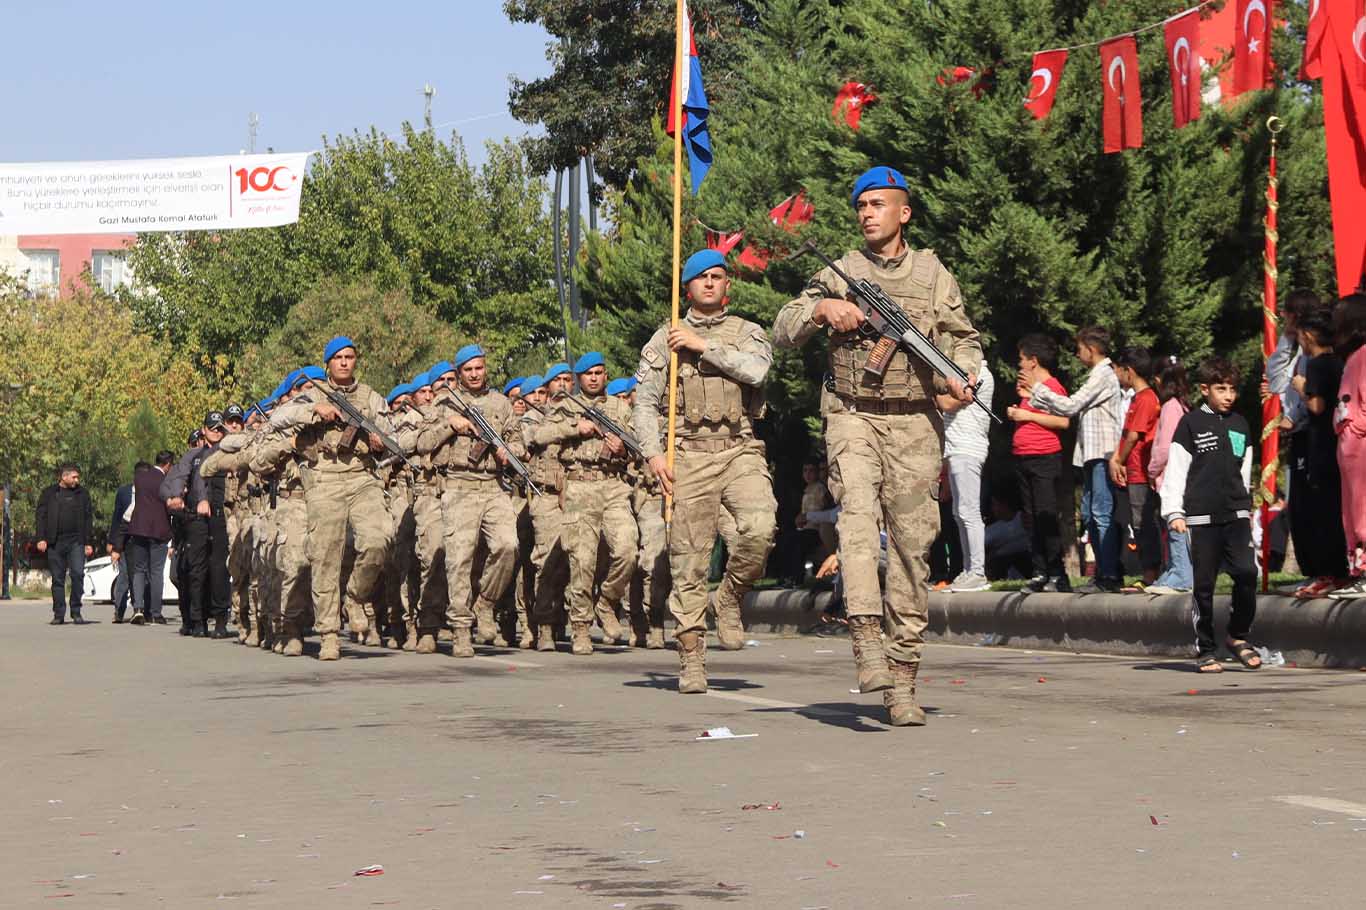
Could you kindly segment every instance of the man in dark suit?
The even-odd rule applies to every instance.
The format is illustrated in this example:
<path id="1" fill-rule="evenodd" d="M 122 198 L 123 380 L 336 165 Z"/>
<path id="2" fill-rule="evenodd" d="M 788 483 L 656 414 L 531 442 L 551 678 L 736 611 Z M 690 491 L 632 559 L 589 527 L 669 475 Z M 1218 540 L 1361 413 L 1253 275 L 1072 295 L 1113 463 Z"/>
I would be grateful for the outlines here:
<path id="1" fill-rule="evenodd" d="M 63 463 L 58 470 L 58 482 L 45 489 L 39 497 L 36 513 L 37 550 L 46 554 L 50 573 L 53 604 L 53 625 L 63 624 L 68 606 L 66 583 L 70 580 L 69 607 L 73 624 L 85 624 L 81 611 L 84 582 L 84 561 L 93 554 L 92 539 L 93 507 L 88 493 L 80 484 L 80 470 L 74 463 Z"/>
<path id="2" fill-rule="evenodd" d="M 111 598 L 114 608 L 114 624 L 122 623 L 128 605 L 130 592 L 128 565 L 125 556 L 128 523 L 125 517 L 130 511 L 133 500 L 133 484 L 129 483 L 118 488 L 115 496 L 110 530 L 106 546 L 106 551 L 116 572 L 116 576 L 112 587 Z M 142 468 L 151 466 L 145 462 L 138 462 L 134 469 L 135 473 Z"/>
<path id="3" fill-rule="evenodd" d="M 167 623 L 162 614 L 162 601 L 168 546 L 172 534 L 166 502 L 160 497 L 160 487 L 174 460 L 171 451 L 157 453 L 155 466 L 141 465 L 135 472 L 133 484 L 133 513 L 129 522 L 126 550 L 134 612 L 131 622 L 136 626 L 148 621 L 160 624 Z"/>

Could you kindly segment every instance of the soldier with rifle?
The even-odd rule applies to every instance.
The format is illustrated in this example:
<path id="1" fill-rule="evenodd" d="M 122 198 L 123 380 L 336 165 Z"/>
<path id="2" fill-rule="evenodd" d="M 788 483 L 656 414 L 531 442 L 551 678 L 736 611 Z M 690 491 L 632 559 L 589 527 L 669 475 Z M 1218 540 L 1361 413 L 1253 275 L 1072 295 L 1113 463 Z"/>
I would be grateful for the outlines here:
<path id="1" fill-rule="evenodd" d="M 925 715 L 914 696 L 928 608 L 928 550 L 939 528 L 938 494 L 942 447 L 942 421 L 934 403 L 936 394 L 971 402 L 982 353 L 977 332 L 967 317 L 956 281 L 931 250 L 910 250 L 902 234 L 911 217 L 910 191 L 902 174 L 882 165 L 865 172 L 854 184 L 851 200 L 865 244 L 817 272 L 801 295 L 781 308 L 774 325 L 774 340 L 780 347 L 799 348 L 820 332 L 828 333 L 829 369 L 821 403 L 833 496 L 842 509 L 838 520 L 839 550 L 860 692 L 882 691 L 893 726 L 924 725 Z M 889 538 L 885 601 L 878 581 L 879 524 Z"/>

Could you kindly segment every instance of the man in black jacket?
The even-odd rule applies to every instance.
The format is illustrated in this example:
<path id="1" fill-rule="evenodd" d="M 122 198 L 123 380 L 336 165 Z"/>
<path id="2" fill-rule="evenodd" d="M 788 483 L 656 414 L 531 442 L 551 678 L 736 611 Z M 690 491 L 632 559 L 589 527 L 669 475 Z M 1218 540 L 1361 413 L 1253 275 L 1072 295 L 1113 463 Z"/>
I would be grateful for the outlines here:
<path id="1" fill-rule="evenodd" d="M 125 556 L 128 534 L 128 522 L 125 517 L 131 509 L 134 496 L 134 487 L 131 482 L 118 488 L 115 495 L 109 536 L 106 545 L 106 550 L 116 574 L 110 597 L 114 608 L 114 624 L 122 623 L 130 597 L 130 583 L 128 562 Z M 143 467 L 151 467 L 145 462 L 138 462 L 134 469 L 135 473 Z"/>
<path id="2" fill-rule="evenodd" d="M 219 410 L 206 415 L 201 437 L 202 446 L 188 450 L 162 481 L 160 492 L 171 510 L 180 510 L 184 533 L 183 549 L 179 555 L 188 589 L 181 588 L 182 636 L 226 638 L 229 598 L 226 565 L 226 527 L 223 510 L 223 487 L 220 476 L 216 482 L 202 478 L 199 469 L 201 462 L 213 451 L 225 433 L 224 416 Z M 215 620 L 213 632 L 207 628 L 210 615 Z"/>
<path id="3" fill-rule="evenodd" d="M 93 508 L 88 492 L 80 486 L 80 469 L 73 463 L 63 463 L 58 470 L 58 482 L 44 490 L 37 505 L 36 524 L 38 552 L 47 554 L 53 601 L 53 625 L 64 624 L 68 603 L 66 584 L 70 580 L 69 607 L 73 624 L 85 624 L 81 611 L 84 582 L 84 561 L 94 552 L 90 543 L 92 536 Z"/>
<path id="4" fill-rule="evenodd" d="M 171 530 L 170 519 L 166 504 L 160 495 L 160 484 L 175 461 L 171 452 L 163 450 L 155 458 L 156 464 L 134 471 L 134 510 L 129 524 L 126 556 L 131 584 L 134 613 L 131 622 L 137 626 L 147 622 L 166 624 L 162 613 L 164 580 Z"/>

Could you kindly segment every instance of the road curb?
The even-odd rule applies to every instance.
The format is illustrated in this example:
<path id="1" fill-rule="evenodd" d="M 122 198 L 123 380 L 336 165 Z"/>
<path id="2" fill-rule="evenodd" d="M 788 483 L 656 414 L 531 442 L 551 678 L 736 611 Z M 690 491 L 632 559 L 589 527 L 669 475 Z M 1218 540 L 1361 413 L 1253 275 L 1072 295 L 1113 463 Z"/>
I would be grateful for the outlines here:
<path id="1" fill-rule="evenodd" d="M 1019 592 L 985 592 L 966 594 L 931 594 L 927 640 L 949 643 L 1112 654 L 1138 657 L 1193 658 L 1194 646 L 1190 595 L 1094 594 L 1027 594 Z M 1282 654 L 1287 662 L 1301 667 L 1366 668 L 1366 601 L 1302 600 L 1280 596 L 1260 596 L 1252 640 Z M 788 589 L 752 592 L 746 600 L 745 622 L 754 631 L 786 633 L 809 631 L 818 624 L 820 614 L 832 601 L 831 593 Z M 1216 632 L 1222 640 L 1228 616 L 1230 597 L 1215 597 Z"/>

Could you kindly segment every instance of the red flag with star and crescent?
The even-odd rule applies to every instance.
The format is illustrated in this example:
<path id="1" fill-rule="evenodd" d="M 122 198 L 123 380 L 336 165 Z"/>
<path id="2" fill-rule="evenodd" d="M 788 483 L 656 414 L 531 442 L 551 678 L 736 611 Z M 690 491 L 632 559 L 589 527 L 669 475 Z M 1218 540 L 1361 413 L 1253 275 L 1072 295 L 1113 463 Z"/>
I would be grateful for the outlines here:
<path id="1" fill-rule="evenodd" d="M 1321 48 L 1326 28 L 1327 15 L 1324 0 L 1309 0 L 1309 5 L 1306 35 L 1299 78 L 1305 81 L 1320 79 L 1322 75 Z"/>
<path id="2" fill-rule="evenodd" d="M 1068 54 L 1067 50 L 1054 50 L 1034 53 L 1027 97 L 1024 100 L 1024 105 L 1037 121 L 1046 118 L 1054 105 L 1057 89 Z"/>
<path id="3" fill-rule="evenodd" d="M 1163 27 L 1173 99 L 1173 114 L 1175 127 L 1180 128 L 1201 117 L 1202 79 L 1201 62 L 1197 51 L 1200 41 L 1200 10 L 1194 9 L 1166 22 Z"/>
<path id="4" fill-rule="evenodd" d="M 1270 65 L 1271 18 L 1268 11 L 1268 4 L 1274 7 L 1274 0 L 1237 0 L 1236 8 L 1233 94 L 1267 88 Z"/>
<path id="5" fill-rule="evenodd" d="M 1105 153 L 1116 153 L 1128 148 L 1140 148 L 1143 143 L 1142 111 L 1136 39 L 1131 34 L 1109 40 L 1100 44 L 1100 52 L 1103 93 L 1103 136 Z"/>
<path id="6" fill-rule="evenodd" d="M 1325 33 L 1320 45 L 1323 87 L 1324 128 L 1338 290 L 1339 296 L 1347 296 L 1366 283 L 1366 218 L 1361 217 L 1366 208 L 1366 0 L 1321 0 L 1326 18 Z"/>

